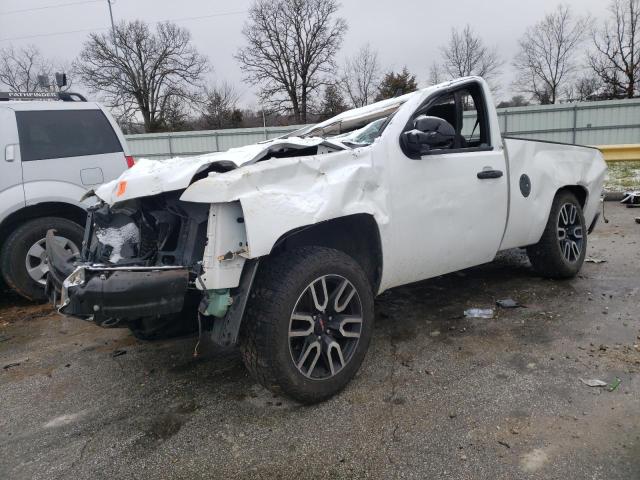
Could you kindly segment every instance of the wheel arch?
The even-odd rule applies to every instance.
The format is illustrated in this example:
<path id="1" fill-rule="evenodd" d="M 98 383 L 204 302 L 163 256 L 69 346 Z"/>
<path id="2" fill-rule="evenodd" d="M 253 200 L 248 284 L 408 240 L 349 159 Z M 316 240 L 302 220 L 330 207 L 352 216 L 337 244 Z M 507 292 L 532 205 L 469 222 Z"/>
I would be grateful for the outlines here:
<path id="1" fill-rule="evenodd" d="M 367 276 L 374 294 L 378 291 L 382 275 L 383 262 L 381 238 L 377 222 L 371 214 L 359 213 L 332 219 L 293 229 L 280 236 L 271 249 L 270 255 L 287 254 L 285 251 L 304 246 L 321 246 L 339 250 L 353 258 L 361 267 Z"/>
<path id="2" fill-rule="evenodd" d="M 578 185 L 565 185 L 558 189 L 555 194 L 553 198 L 563 191 L 568 191 L 574 194 L 578 200 L 582 208 L 584 209 L 587 203 L 588 195 L 588 190 L 584 186 Z"/>
<path id="3" fill-rule="evenodd" d="M 4 243 L 7 237 L 16 227 L 30 220 L 47 217 L 60 217 L 74 222 L 84 227 L 86 219 L 86 211 L 80 207 L 74 204 L 59 202 L 43 202 L 28 206 L 14 212 L 4 219 L 0 225 L 0 248 Z"/>
<path id="4" fill-rule="evenodd" d="M 569 192 L 574 194 L 579 202 L 582 209 L 584 209 L 587 202 L 588 196 L 588 192 L 586 188 L 580 185 L 575 184 L 571 185 L 565 185 L 557 189 L 555 193 L 551 199 L 546 215 L 545 226 L 549 220 L 554 202 L 557 196 L 563 192 Z M 541 238 L 543 233 L 541 233 L 540 236 Z"/>

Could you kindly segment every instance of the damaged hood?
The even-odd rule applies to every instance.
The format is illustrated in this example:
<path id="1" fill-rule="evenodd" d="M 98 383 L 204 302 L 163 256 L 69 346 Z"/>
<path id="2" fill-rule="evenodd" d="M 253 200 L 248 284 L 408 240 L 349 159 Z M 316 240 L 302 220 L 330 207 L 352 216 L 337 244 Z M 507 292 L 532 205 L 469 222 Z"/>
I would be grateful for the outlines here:
<path id="1" fill-rule="evenodd" d="M 233 148 L 223 152 L 218 152 L 191 157 L 176 157 L 164 160 L 151 160 L 143 158 L 137 161 L 133 167 L 125 172 L 116 180 L 103 184 L 93 192 L 99 198 L 108 204 L 112 204 L 130 199 L 154 195 L 166 192 L 185 189 L 190 185 L 194 176 L 213 165 L 218 164 L 226 169 L 232 169 L 268 158 L 269 153 L 284 149 L 299 149 L 324 145 L 336 150 L 341 150 L 346 148 L 339 142 L 317 137 L 306 138 L 292 137 L 271 140 L 241 147 Z"/>

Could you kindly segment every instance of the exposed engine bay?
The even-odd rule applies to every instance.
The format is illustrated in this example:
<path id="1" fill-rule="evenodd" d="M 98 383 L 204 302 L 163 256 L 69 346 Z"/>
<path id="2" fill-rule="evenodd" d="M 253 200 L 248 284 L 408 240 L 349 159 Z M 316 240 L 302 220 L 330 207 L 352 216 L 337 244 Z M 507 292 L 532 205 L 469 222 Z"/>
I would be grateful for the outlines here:
<path id="1" fill-rule="evenodd" d="M 178 191 L 170 193 L 130 200 L 113 207 L 103 203 L 90 209 L 85 236 L 86 243 L 83 247 L 80 261 L 93 264 L 125 266 L 174 266 L 178 265 L 192 268 L 201 260 L 206 240 L 206 226 L 209 205 L 180 201 Z"/>
<path id="2" fill-rule="evenodd" d="M 203 294 L 195 289 L 196 281 L 202 270 L 202 260 L 207 239 L 206 235 L 209 205 L 180 201 L 178 191 L 126 201 L 114 206 L 101 203 L 89 209 L 83 246 L 79 257 L 71 257 L 55 248 L 54 242 L 48 242 L 52 255 L 52 275 L 48 287 L 60 300 L 59 308 L 61 312 L 92 320 L 102 326 L 127 326 L 147 337 L 153 337 L 150 333 L 162 330 L 164 334 L 184 333 L 196 329 L 196 309 Z M 168 318 L 185 313 L 184 319 Z M 168 332 L 167 325 L 173 327 Z"/>

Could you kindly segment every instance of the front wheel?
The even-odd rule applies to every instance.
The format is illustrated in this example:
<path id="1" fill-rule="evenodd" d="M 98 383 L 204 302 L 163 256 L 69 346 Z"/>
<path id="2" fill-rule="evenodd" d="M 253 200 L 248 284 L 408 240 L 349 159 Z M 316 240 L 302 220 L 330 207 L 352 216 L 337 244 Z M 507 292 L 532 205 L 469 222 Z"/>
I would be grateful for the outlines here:
<path id="1" fill-rule="evenodd" d="M 46 300 L 45 291 L 46 279 L 49 269 L 45 248 L 45 239 L 48 229 L 56 230 L 55 240 L 63 248 L 71 254 L 78 254 L 82 243 L 84 229 L 79 225 L 65 218 L 53 217 L 32 219 L 21 225 L 9 235 L 4 244 L 0 253 L 0 262 L 2 273 L 7 284 L 25 298 L 39 301 Z"/>
<path id="2" fill-rule="evenodd" d="M 568 191 L 561 191 L 556 196 L 553 201 L 548 221 L 544 232 L 539 242 L 527 248 L 527 254 L 535 270 L 541 275 L 551 278 L 571 278 L 578 273 L 584 261 L 587 244 L 587 232 L 581 205 L 574 194 Z"/>
<path id="3" fill-rule="evenodd" d="M 262 265 L 255 281 L 241 330 L 240 346 L 245 364 L 254 378 L 267 388 L 307 404 L 323 401 L 341 391 L 356 374 L 365 356 L 370 341 L 374 318 L 372 289 L 363 270 L 351 257 L 337 250 L 321 247 L 303 247 L 269 259 Z"/>

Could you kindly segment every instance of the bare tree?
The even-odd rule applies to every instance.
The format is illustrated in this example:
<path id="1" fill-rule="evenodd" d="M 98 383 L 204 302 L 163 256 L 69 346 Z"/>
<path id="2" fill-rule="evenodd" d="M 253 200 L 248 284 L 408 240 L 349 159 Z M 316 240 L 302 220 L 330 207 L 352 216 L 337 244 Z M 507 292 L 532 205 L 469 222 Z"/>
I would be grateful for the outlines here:
<path id="1" fill-rule="evenodd" d="M 452 29 L 448 44 L 441 48 L 442 64 L 432 66 L 432 72 L 442 72 L 445 78 L 438 78 L 442 80 L 468 76 L 480 76 L 497 87 L 496 79 L 500 74 L 503 63 L 498 54 L 497 49 L 486 46 L 482 40 L 472 29 L 469 24 L 461 31 Z"/>
<path id="2" fill-rule="evenodd" d="M 208 69 L 207 59 L 199 53 L 192 44 L 189 31 L 169 22 L 159 23 L 153 33 L 145 22 L 137 20 L 129 23 L 123 22 L 117 25 L 113 33 L 91 34 L 74 65 L 74 69 L 82 81 L 91 91 L 101 94 L 111 106 L 122 112 L 123 117 L 130 117 L 132 113 L 142 115 L 145 131 L 150 132 L 165 129 L 170 116 L 175 118 L 177 100 L 187 104 L 195 100 L 203 75 Z"/>
<path id="3" fill-rule="evenodd" d="M 614 97 L 619 96 L 630 98 L 637 96 L 640 89 L 640 0 L 612 0 L 609 9 L 612 16 L 601 27 L 593 31 L 592 38 L 595 50 L 589 54 L 588 59 L 590 66 Z"/>
<path id="4" fill-rule="evenodd" d="M 564 92 L 563 95 L 567 102 L 586 101 L 590 100 L 607 98 L 608 96 L 607 91 L 600 78 L 591 72 L 580 77 L 571 84 L 564 88 Z"/>
<path id="5" fill-rule="evenodd" d="M 340 83 L 347 97 L 355 107 L 361 107 L 372 102 L 377 92 L 377 87 L 380 80 L 380 69 L 377 51 L 373 50 L 369 44 L 365 44 L 354 56 L 346 59 L 344 66 Z"/>
<path id="6" fill-rule="evenodd" d="M 239 61 L 247 81 L 261 84 L 261 102 L 274 111 L 291 111 L 296 123 L 306 123 L 312 96 L 320 87 L 330 83 L 327 76 L 335 71 L 334 57 L 341 45 L 347 26 L 345 20 L 335 16 L 339 6 L 336 0 L 257 0 L 249 10 L 249 19 L 242 30 L 248 45 L 237 52 L 235 58 Z"/>
<path id="7" fill-rule="evenodd" d="M 238 116 L 241 120 L 241 113 L 237 106 L 239 96 L 234 87 L 225 81 L 221 83 L 213 85 L 205 89 L 202 115 L 205 128 L 218 129 L 238 126 L 237 124 Z"/>
<path id="8" fill-rule="evenodd" d="M 52 62 L 44 58 L 39 49 L 33 45 L 17 48 L 10 46 L 0 50 L 0 84 L 4 85 L 12 92 L 24 92 L 49 91 L 48 84 L 52 84 L 54 89 L 58 89 L 53 80 L 54 72 L 54 67 Z M 39 81 L 39 77 L 45 78 L 46 82 L 45 84 Z"/>
<path id="9" fill-rule="evenodd" d="M 519 41 L 519 51 L 514 60 L 514 67 L 519 71 L 514 85 L 521 91 L 528 93 L 538 102 L 544 104 L 556 104 L 563 90 L 573 83 L 575 73 L 577 69 L 576 53 L 583 39 L 588 20 L 584 18 L 575 18 L 569 7 L 561 5 L 553 12 L 546 15 L 540 22 L 528 28 L 524 35 Z"/>
<path id="10" fill-rule="evenodd" d="M 440 65 L 434 61 L 429 69 L 429 76 L 428 81 L 429 85 L 436 85 L 444 81 L 442 71 Z"/>

